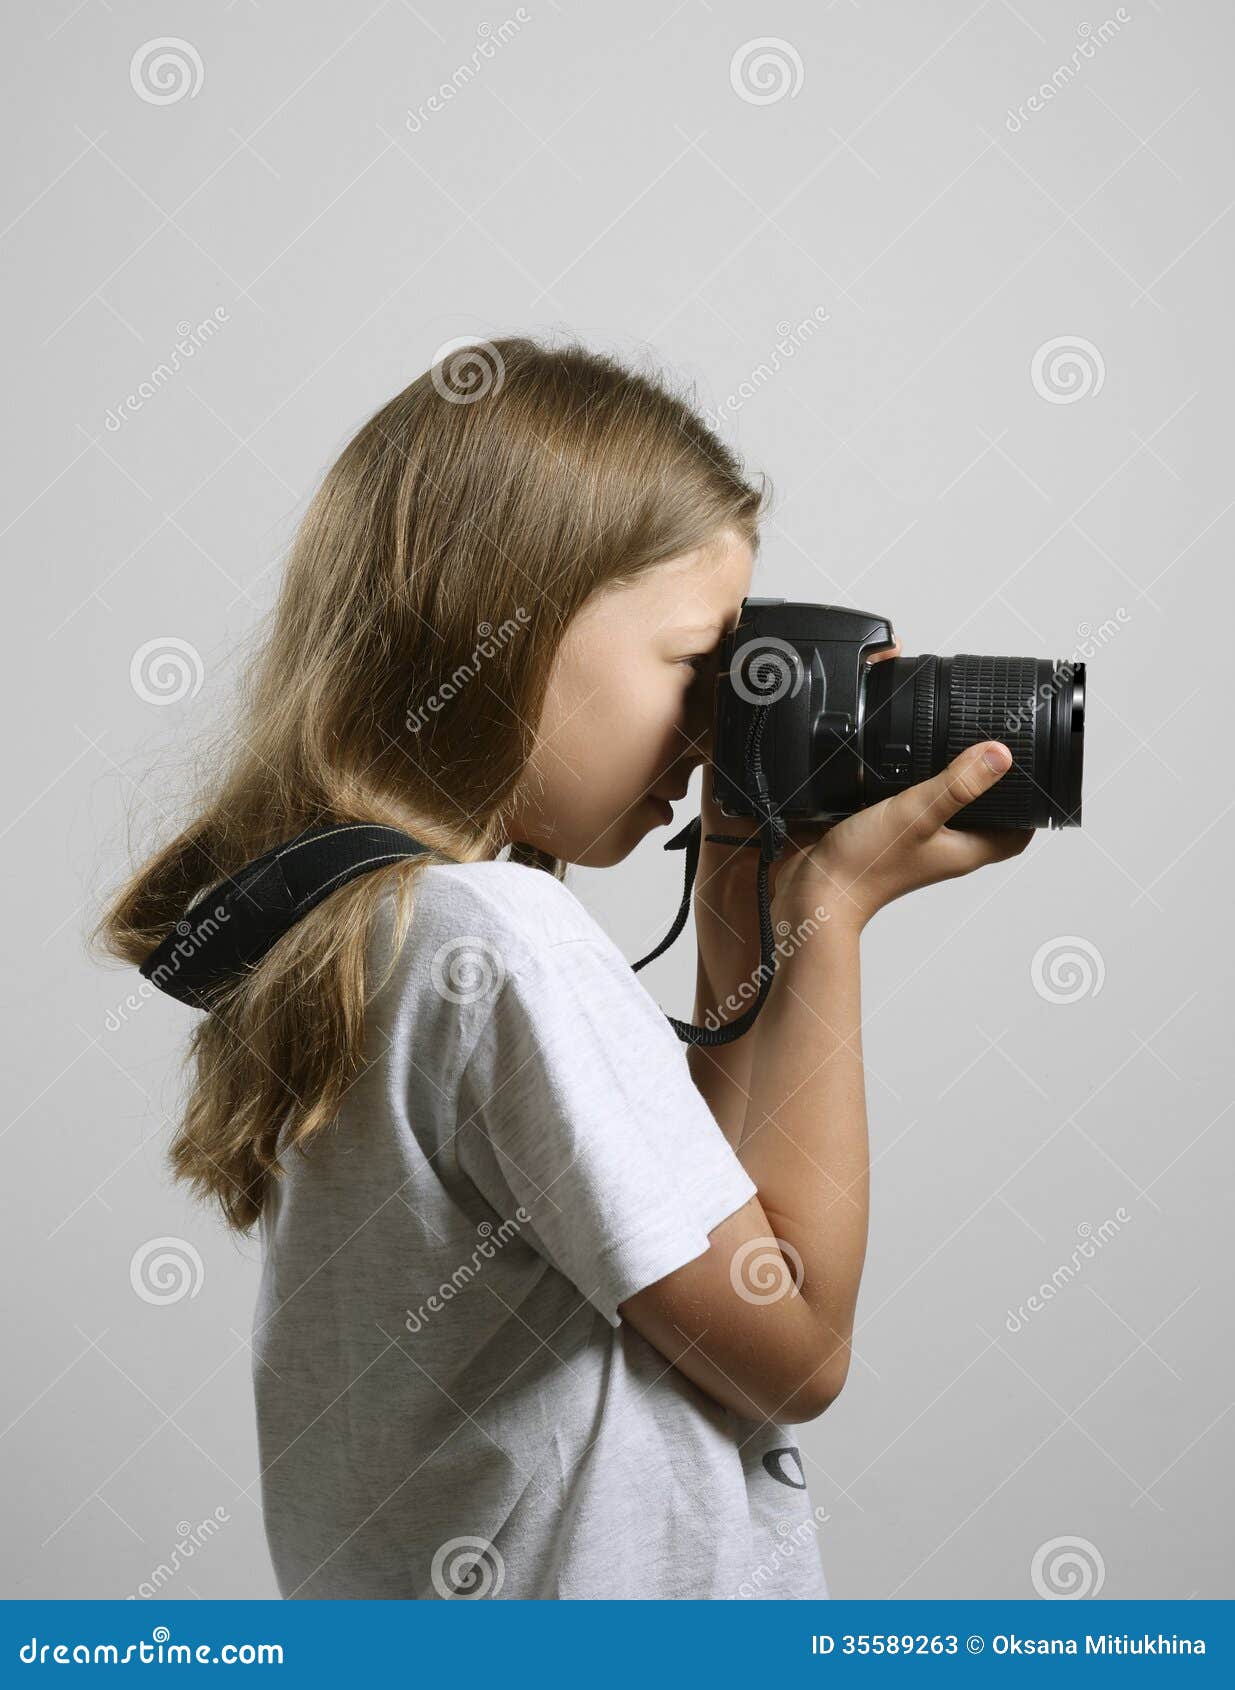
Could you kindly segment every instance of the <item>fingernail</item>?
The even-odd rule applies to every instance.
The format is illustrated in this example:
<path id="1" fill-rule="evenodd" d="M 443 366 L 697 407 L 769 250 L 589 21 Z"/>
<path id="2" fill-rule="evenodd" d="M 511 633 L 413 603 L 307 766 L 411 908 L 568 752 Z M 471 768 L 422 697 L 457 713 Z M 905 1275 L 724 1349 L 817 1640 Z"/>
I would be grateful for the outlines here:
<path id="1" fill-rule="evenodd" d="M 991 769 L 997 771 L 1005 771 L 1010 764 L 1011 760 L 1010 754 L 1005 747 L 999 744 L 995 744 L 987 747 L 983 754 L 984 760 Z"/>

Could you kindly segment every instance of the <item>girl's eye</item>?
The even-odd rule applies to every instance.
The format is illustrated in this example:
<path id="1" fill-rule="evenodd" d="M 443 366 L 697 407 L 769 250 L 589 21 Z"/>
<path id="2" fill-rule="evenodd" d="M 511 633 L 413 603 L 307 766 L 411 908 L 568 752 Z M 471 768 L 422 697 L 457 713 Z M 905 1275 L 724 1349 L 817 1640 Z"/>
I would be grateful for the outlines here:
<path id="1" fill-rule="evenodd" d="M 697 673 L 706 667 L 711 658 L 712 653 L 702 653 L 685 657 L 678 660 L 679 662 L 689 666 Z"/>

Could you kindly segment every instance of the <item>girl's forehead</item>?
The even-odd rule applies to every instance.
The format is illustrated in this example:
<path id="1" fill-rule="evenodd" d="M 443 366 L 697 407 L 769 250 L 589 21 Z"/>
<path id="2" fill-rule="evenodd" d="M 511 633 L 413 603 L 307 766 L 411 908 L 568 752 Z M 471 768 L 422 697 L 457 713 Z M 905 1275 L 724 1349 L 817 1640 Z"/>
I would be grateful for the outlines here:
<path id="1" fill-rule="evenodd" d="M 656 639 L 667 635 L 716 639 L 736 622 L 749 587 L 754 558 L 750 545 L 735 535 L 720 543 L 652 565 L 633 578 L 603 584 L 580 608 L 566 634 L 567 644 L 592 646 L 605 640 Z"/>

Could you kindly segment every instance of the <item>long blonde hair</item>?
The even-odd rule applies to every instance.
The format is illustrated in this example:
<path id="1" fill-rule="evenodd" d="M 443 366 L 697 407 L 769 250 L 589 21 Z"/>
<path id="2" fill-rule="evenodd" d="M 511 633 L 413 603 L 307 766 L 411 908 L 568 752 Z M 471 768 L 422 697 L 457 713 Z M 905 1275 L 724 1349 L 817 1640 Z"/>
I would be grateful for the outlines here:
<path id="1" fill-rule="evenodd" d="M 247 676 L 239 724 L 191 822 L 134 874 L 113 899 L 94 936 L 106 953 L 138 965 L 170 931 L 192 899 L 273 846 L 315 824 L 364 820 L 399 826 L 433 848 L 429 854 L 362 876 L 323 901 L 195 1023 L 189 1051 L 191 1093 L 169 1155 L 174 1174 L 220 1206 L 229 1225 L 247 1233 L 260 1216 L 281 1141 L 301 1147 L 336 1116 L 345 1093 L 364 1068 L 364 1004 L 377 983 L 366 972 L 375 911 L 388 891 L 398 894 L 393 961 L 413 913 L 415 877 L 427 863 L 493 859 L 508 837 L 507 820 L 532 748 L 555 652 L 571 619 L 591 593 L 734 529 L 754 544 L 767 486 L 749 484 L 735 455 L 664 381 L 575 344 L 556 347 L 512 337 L 459 349 L 417 378 L 362 426 L 323 479 L 291 546 L 270 632 Z M 561 877 L 565 864 L 516 842 L 509 855 Z"/>

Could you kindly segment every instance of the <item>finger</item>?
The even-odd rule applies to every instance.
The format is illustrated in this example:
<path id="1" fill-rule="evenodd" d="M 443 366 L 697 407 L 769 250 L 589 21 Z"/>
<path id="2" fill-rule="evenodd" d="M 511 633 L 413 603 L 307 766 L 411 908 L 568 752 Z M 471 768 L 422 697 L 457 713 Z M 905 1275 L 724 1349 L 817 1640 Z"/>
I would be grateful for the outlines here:
<path id="1" fill-rule="evenodd" d="M 946 824 L 940 831 L 940 836 L 961 842 L 957 848 L 964 855 L 964 865 L 959 872 L 966 872 L 970 869 L 1011 859 L 1024 851 L 1035 835 L 1035 830 L 1009 829 L 956 829 Z"/>
<path id="2" fill-rule="evenodd" d="M 908 810 L 908 824 L 922 837 L 930 836 L 960 811 L 994 785 L 1012 765 L 1011 752 L 1000 741 L 988 740 L 966 748 L 937 775 L 908 789 L 893 801 Z"/>
<path id="3" fill-rule="evenodd" d="M 867 655 L 867 662 L 875 662 L 890 658 L 900 657 L 902 646 L 901 639 L 897 635 L 892 646 L 885 650 L 873 652 Z"/>
<path id="4" fill-rule="evenodd" d="M 1036 829 L 992 828 L 976 829 L 947 825 L 949 834 L 960 838 L 973 839 L 981 842 L 985 848 L 1012 856 L 1023 850 L 1035 836 Z"/>

